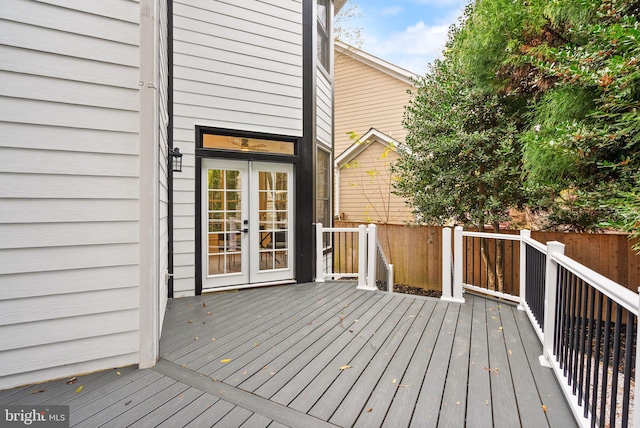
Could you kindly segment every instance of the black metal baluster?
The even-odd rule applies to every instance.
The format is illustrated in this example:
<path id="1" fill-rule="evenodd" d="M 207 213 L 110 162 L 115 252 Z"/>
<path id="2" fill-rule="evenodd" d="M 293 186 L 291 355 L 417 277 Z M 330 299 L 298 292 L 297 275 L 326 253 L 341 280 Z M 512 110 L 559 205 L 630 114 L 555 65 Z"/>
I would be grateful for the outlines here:
<path id="1" fill-rule="evenodd" d="M 598 399 L 598 395 L 597 391 L 599 387 L 599 379 L 602 342 L 602 321 L 603 299 L 603 294 L 598 291 L 598 304 L 596 328 L 596 341 L 595 356 L 594 373 L 592 385 L 593 391 L 593 401 L 591 407 L 591 427 L 594 428 L 597 420 Z"/>
<path id="2" fill-rule="evenodd" d="M 577 379 L 579 374 L 578 369 L 579 369 L 578 360 L 581 356 L 580 349 L 580 340 L 582 333 L 582 298 L 583 284 L 582 280 L 574 276 L 577 290 L 577 298 L 575 304 L 576 312 L 574 315 L 575 320 L 574 341 L 572 345 L 573 356 L 572 361 L 573 394 L 576 394 L 578 385 L 577 384 Z"/>
<path id="3" fill-rule="evenodd" d="M 589 401 L 591 389 L 590 382 L 594 344 L 593 346 L 594 315 L 595 305 L 595 288 L 590 287 L 589 298 L 590 298 L 589 311 L 589 331 L 587 341 L 587 360 L 586 381 L 585 390 L 584 409 L 583 416 L 587 419 L 589 410 Z"/>
<path id="4" fill-rule="evenodd" d="M 612 301 L 609 297 L 606 297 L 606 316 L 604 330 L 604 340 L 603 346 L 604 354 L 602 360 L 603 366 L 600 407 L 599 418 L 601 427 L 605 427 L 606 406 L 607 408 L 606 391 L 608 384 L 608 371 L 610 347 L 610 333 L 611 323 Z"/>
<path id="5" fill-rule="evenodd" d="M 628 428 L 628 422 L 630 399 L 630 388 L 633 368 L 635 364 L 635 358 L 634 351 L 636 348 L 636 332 L 634 328 L 634 324 L 637 318 L 632 312 L 627 310 L 627 319 L 625 351 L 623 400 L 622 423 L 623 428 Z M 637 414 L 636 417 L 640 417 Z"/>
<path id="6" fill-rule="evenodd" d="M 578 404 L 582 406 L 582 402 L 584 383 L 584 374 L 586 343 L 585 345 L 588 316 L 587 318 L 588 294 L 589 286 L 584 281 L 580 280 L 581 293 L 580 328 L 579 346 L 576 350 L 576 352 L 579 357 L 579 364 L 575 367 L 578 371 L 577 385 L 578 399 Z"/>
<path id="7" fill-rule="evenodd" d="M 620 358 L 620 341 L 622 318 L 622 306 L 616 303 L 616 319 L 614 329 L 613 357 L 612 368 L 612 380 L 610 392 L 611 394 L 611 402 L 609 406 L 610 410 L 610 417 L 609 424 L 610 428 L 614 428 L 616 425 L 617 390 L 618 388 L 618 378 Z"/>

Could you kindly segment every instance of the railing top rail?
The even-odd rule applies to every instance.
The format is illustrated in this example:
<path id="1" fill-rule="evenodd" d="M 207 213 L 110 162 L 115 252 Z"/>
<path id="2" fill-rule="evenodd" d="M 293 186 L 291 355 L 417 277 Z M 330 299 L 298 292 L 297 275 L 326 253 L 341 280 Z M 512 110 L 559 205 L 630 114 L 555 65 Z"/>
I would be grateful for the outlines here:
<path id="1" fill-rule="evenodd" d="M 528 245 L 532 247 L 545 254 L 547 253 L 547 246 L 544 244 L 532 238 L 524 237 L 526 236 L 521 236 L 522 241 L 526 243 Z"/>
<path id="2" fill-rule="evenodd" d="M 487 232 L 480 232 L 466 231 L 462 230 L 462 236 L 475 237 L 493 239 L 499 239 L 519 241 L 520 239 L 520 235 L 508 234 L 495 233 Z"/>
<path id="3" fill-rule="evenodd" d="M 636 293 L 592 270 L 562 254 L 552 253 L 550 256 L 559 264 L 598 290 L 618 303 L 637 316 L 639 312 L 638 304 L 640 296 Z"/>
<path id="4" fill-rule="evenodd" d="M 360 230 L 357 228 L 344 228 L 324 227 L 323 225 L 322 230 L 324 232 L 357 232 Z"/>

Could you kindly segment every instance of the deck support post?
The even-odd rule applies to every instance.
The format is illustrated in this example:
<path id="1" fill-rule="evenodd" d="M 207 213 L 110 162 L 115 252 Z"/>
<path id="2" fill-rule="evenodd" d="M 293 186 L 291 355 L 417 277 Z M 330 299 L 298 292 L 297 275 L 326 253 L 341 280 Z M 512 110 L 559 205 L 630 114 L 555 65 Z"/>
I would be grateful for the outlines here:
<path id="1" fill-rule="evenodd" d="M 323 252 L 323 227 L 322 223 L 315 223 L 316 231 L 316 275 L 315 282 L 324 282 L 325 280 L 323 269 L 323 259 L 324 255 Z"/>
<path id="2" fill-rule="evenodd" d="M 519 299 L 518 310 L 525 310 L 524 304 L 526 303 L 526 270 L 527 268 L 526 263 L 527 257 L 526 259 L 527 244 L 526 240 L 531 238 L 531 230 L 520 230 L 520 249 L 519 272 Z"/>
<path id="3" fill-rule="evenodd" d="M 544 331 L 543 329 L 543 354 L 540 358 L 540 364 L 546 367 L 552 367 L 555 325 L 556 321 L 555 314 L 557 290 L 557 281 L 558 263 L 553 259 L 553 255 L 560 254 L 564 254 L 565 244 L 555 241 L 547 242 L 546 270 L 545 279 Z"/>

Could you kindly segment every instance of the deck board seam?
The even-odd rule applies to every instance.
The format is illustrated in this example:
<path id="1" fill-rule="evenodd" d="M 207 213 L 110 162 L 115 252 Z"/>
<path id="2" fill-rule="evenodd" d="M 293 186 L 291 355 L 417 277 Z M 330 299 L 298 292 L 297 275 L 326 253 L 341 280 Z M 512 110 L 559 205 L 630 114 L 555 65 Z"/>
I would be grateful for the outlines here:
<path id="1" fill-rule="evenodd" d="M 287 407 L 219 381 L 213 381 L 209 377 L 177 364 L 161 358 L 152 369 L 175 380 L 231 403 L 285 425 L 324 428 L 337 427 L 335 425 L 312 416 Z"/>

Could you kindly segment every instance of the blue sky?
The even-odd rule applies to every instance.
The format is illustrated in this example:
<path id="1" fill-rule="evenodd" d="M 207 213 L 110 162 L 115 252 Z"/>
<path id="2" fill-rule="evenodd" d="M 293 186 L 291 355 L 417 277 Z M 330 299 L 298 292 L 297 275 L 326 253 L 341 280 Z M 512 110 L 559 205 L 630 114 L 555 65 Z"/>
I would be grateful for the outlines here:
<path id="1" fill-rule="evenodd" d="M 440 55 L 447 39 L 447 32 L 450 25 L 457 22 L 469 0 L 349 0 L 345 8 L 349 8 L 349 3 L 356 3 L 362 16 L 348 24 L 354 27 L 360 27 L 362 31 L 363 50 L 373 55 L 420 75 L 424 75 L 427 69 L 427 64 Z"/>

